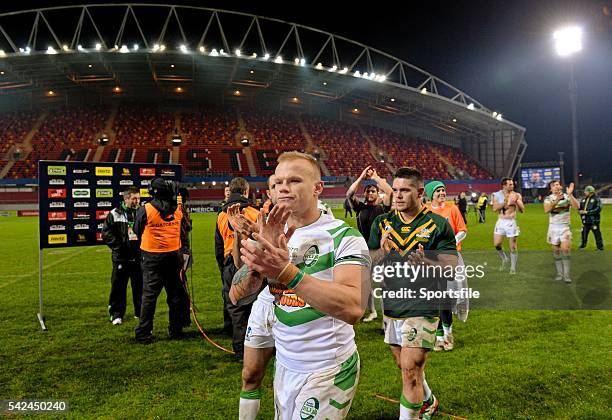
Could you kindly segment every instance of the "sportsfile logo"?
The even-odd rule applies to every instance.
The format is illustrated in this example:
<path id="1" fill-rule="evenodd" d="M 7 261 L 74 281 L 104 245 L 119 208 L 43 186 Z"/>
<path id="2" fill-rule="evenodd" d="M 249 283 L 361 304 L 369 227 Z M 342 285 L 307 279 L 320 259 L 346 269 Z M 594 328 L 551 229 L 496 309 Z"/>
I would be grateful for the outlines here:
<path id="1" fill-rule="evenodd" d="M 87 224 L 76 224 L 75 226 L 74 224 L 74 229 L 77 230 L 85 230 L 89 229 L 89 225 Z"/>
<path id="2" fill-rule="evenodd" d="M 66 166 L 49 166 L 47 169 L 47 174 L 51 176 L 65 176 L 66 174 Z"/>
<path id="3" fill-rule="evenodd" d="M 97 185 L 112 185 L 112 181 L 110 180 L 98 180 L 97 183 Z"/>
<path id="4" fill-rule="evenodd" d="M 82 188 L 72 189 L 72 197 L 75 198 L 90 198 L 91 194 L 90 189 Z"/>
<path id="5" fill-rule="evenodd" d="M 87 212 L 79 211 L 77 211 L 73 213 L 73 218 L 76 220 L 89 220 L 90 218 L 90 214 Z"/>
<path id="6" fill-rule="evenodd" d="M 53 179 L 49 180 L 49 185 L 65 185 L 65 181 L 62 179 Z"/>
<path id="7" fill-rule="evenodd" d="M 85 179 L 77 179 L 73 181 L 73 185 L 85 186 L 89 185 L 89 181 Z"/>
<path id="8" fill-rule="evenodd" d="M 49 189 L 48 192 L 48 198 L 66 198 L 66 189 Z"/>
<path id="9" fill-rule="evenodd" d="M 65 221 L 67 218 L 67 214 L 64 210 L 64 212 L 49 212 L 48 215 L 48 220 L 51 221 Z"/>
<path id="10" fill-rule="evenodd" d="M 96 167 L 95 170 L 95 175 L 98 176 L 112 176 L 113 174 L 113 168 L 111 167 Z"/>
<path id="11" fill-rule="evenodd" d="M 50 202 L 49 205 L 50 208 L 65 208 L 65 203 L 63 202 Z"/>
<path id="12" fill-rule="evenodd" d="M 155 175 L 155 168 L 140 168 L 139 171 L 140 176 L 145 176 L 154 177 Z"/>
<path id="13" fill-rule="evenodd" d="M 111 189 L 96 189 L 96 198 L 112 198 L 113 196 L 113 190 Z"/>
<path id="14" fill-rule="evenodd" d="M 101 220 L 105 219 L 110 212 L 109 210 L 97 210 L 96 213 L 96 218 L 97 220 Z"/>
<path id="15" fill-rule="evenodd" d="M 58 244 L 63 244 L 67 243 L 67 235 L 65 234 L 51 234 L 53 235 L 48 235 L 48 241 L 49 245 Z"/>
<path id="16" fill-rule="evenodd" d="M 131 180 L 122 180 L 118 183 L 121 185 L 125 185 L 130 186 L 134 184 L 135 183 Z"/>
<path id="17" fill-rule="evenodd" d="M 89 207 L 89 203 L 87 202 L 76 202 L 72 205 L 76 208 L 87 208 Z"/>
<path id="18" fill-rule="evenodd" d="M 65 231 L 66 227 L 63 225 L 55 224 L 57 225 L 51 225 L 49 228 L 50 231 Z"/>
<path id="19" fill-rule="evenodd" d="M 100 201 L 99 203 L 98 201 L 97 207 L 100 208 L 108 207 L 112 207 L 112 203 L 108 201 Z"/>

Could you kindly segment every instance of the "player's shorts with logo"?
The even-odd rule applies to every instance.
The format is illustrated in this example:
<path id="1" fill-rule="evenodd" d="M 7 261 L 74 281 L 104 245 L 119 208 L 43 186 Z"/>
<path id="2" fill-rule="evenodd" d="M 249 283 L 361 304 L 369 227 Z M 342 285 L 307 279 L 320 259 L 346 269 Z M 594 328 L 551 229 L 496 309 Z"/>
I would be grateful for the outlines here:
<path id="1" fill-rule="evenodd" d="M 279 420 L 312 419 L 344 419 L 348 414 L 355 395 L 360 373 L 360 362 L 359 355 L 356 350 L 349 358 L 334 368 L 311 373 L 303 373 L 290 370 L 277 361 L 274 383 L 275 397 L 275 419 Z"/>
<path id="2" fill-rule="evenodd" d="M 251 312 L 248 320 L 247 329 L 245 336 L 244 345 L 251 348 L 268 348 L 275 347 L 274 337 L 272 331 L 273 326 L 276 319 L 274 312 L 274 304 L 265 300 L 259 298 L 253 303 Z"/>
<path id="3" fill-rule="evenodd" d="M 434 348 L 436 337 L 436 329 L 440 318 L 436 317 L 419 316 L 402 319 L 395 319 L 384 316 L 385 337 L 384 340 L 386 344 L 397 345 L 404 347 L 410 347 L 430 349 Z"/>
<path id="4" fill-rule="evenodd" d="M 554 245 L 558 245 L 564 241 L 568 241 L 572 239 L 572 235 L 571 231 L 570 226 L 562 224 L 550 224 L 547 235 L 547 243 Z"/>
<path id="5" fill-rule="evenodd" d="M 509 237 L 517 237 L 520 233 L 520 229 L 515 219 L 498 219 L 495 226 L 494 230 L 494 234 Z"/>

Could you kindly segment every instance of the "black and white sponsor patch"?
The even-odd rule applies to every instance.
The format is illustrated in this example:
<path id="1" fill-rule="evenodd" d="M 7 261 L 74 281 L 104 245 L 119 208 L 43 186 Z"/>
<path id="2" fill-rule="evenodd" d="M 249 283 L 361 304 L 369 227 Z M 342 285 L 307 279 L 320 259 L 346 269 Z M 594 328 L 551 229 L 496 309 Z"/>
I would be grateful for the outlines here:
<path id="1" fill-rule="evenodd" d="M 87 208 L 89 207 L 89 203 L 87 202 L 76 202 L 72 205 L 76 208 Z"/>
<path id="2" fill-rule="evenodd" d="M 151 180 L 141 180 L 140 184 L 142 185 L 140 186 L 147 186 L 151 184 Z"/>
<path id="3" fill-rule="evenodd" d="M 65 231 L 66 228 L 65 225 L 61 225 L 57 224 L 55 225 L 51 225 L 49 228 L 50 231 Z"/>
<path id="4" fill-rule="evenodd" d="M 75 230 L 85 230 L 89 229 L 89 225 L 87 224 L 75 224 L 74 227 Z"/>
<path id="5" fill-rule="evenodd" d="M 161 172 L 161 176 L 164 177 L 174 177 L 176 172 L 170 169 L 162 169 Z"/>
<path id="6" fill-rule="evenodd" d="M 51 179 L 48 181 L 49 185 L 65 185 L 65 181 L 62 179 Z"/>
<path id="7" fill-rule="evenodd" d="M 135 184 L 134 183 L 132 180 L 122 180 L 118 183 L 121 185 L 126 185 L 130 186 Z"/>
<path id="8" fill-rule="evenodd" d="M 89 213 L 80 211 L 77 211 L 73 213 L 73 218 L 76 220 L 89 220 L 91 216 L 90 215 Z"/>
<path id="9" fill-rule="evenodd" d="M 112 202 L 106 201 L 100 201 L 99 203 L 98 201 L 97 207 L 112 207 Z"/>
<path id="10" fill-rule="evenodd" d="M 97 185 L 112 185 L 112 181 L 110 180 L 106 180 L 102 179 L 97 181 Z"/>
<path id="11" fill-rule="evenodd" d="M 85 185 L 85 186 L 89 185 L 89 181 L 86 179 L 77 179 L 73 181 L 73 185 Z"/>
<path id="12" fill-rule="evenodd" d="M 73 174 L 88 174 L 90 171 L 87 169 L 73 169 Z"/>
<path id="13" fill-rule="evenodd" d="M 65 203 L 63 202 L 50 202 L 49 205 L 50 208 L 65 208 Z"/>
<path id="14" fill-rule="evenodd" d="M 101 223 L 97 225 L 97 227 L 99 230 L 103 229 L 103 223 Z"/>

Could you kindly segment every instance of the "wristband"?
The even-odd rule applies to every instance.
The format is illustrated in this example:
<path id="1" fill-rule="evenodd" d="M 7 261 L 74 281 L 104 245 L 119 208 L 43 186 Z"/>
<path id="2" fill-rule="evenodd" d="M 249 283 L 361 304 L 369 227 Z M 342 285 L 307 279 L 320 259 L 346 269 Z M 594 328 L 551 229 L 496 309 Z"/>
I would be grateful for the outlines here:
<path id="1" fill-rule="evenodd" d="M 299 283 L 304 279 L 305 273 L 303 270 L 299 270 L 297 274 L 295 276 L 286 286 L 290 289 L 295 289 Z"/>
<path id="2" fill-rule="evenodd" d="M 279 274 L 276 279 L 277 282 L 286 285 L 293 280 L 300 270 L 294 265 L 289 262 L 283 269 Z"/>

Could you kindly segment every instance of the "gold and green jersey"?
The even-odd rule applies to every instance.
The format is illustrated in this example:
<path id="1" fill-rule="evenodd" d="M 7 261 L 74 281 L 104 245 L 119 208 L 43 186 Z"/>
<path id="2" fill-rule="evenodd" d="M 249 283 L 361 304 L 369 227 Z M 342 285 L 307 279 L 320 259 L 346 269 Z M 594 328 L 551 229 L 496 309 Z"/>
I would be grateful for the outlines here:
<path id="1" fill-rule="evenodd" d="M 378 216 L 374 221 L 368 243 L 369 248 L 373 250 L 379 249 L 383 232 L 388 231 L 392 249 L 388 256 L 377 265 L 384 266 L 407 263 L 407 258 L 410 253 L 418 250 L 420 244 L 423 248 L 427 257 L 431 256 L 435 258 L 435 253 L 456 253 L 456 243 L 454 233 L 449 223 L 442 217 L 423 207 L 419 213 L 411 220 L 406 220 L 404 216 L 397 210 Z M 389 277 L 385 275 L 383 290 L 392 291 L 406 288 L 415 291 L 415 297 L 387 303 L 385 299 L 385 315 L 394 318 L 404 318 L 416 316 L 426 316 L 437 315 L 439 308 L 429 302 L 424 302 L 419 296 L 419 291 L 423 288 L 434 290 L 441 287 L 445 288 L 445 282 L 431 276 L 417 274 L 412 277 L 396 276 Z"/>

